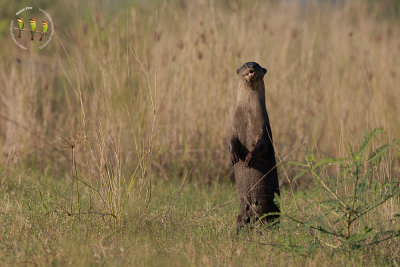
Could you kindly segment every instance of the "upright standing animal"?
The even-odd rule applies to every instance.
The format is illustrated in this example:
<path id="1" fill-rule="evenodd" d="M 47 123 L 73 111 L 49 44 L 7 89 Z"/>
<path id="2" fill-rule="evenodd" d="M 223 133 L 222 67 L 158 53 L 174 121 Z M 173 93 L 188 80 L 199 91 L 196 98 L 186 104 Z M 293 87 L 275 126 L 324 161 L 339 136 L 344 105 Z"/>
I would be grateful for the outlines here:
<path id="1" fill-rule="evenodd" d="M 247 62 L 236 71 L 239 77 L 237 103 L 234 114 L 231 132 L 230 147 L 230 152 L 231 162 L 234 167 L 235 178 L 236 182 L 239 201 L 239 213 L 237 217 L 237 229 L 243 226 L 256 221 L 266 214 L 271 213 L 276 214 L 264 216 L 262 220 L 263 223 L 275 221 L 279 216 L 280 208 L 274 203 L 274 197 L 280 194 L 274 149 L 271 129 L 268 115 L 265 103 L 265 88 L 263 77 L 268 71 L 257 63 L 253 62 Z"/>

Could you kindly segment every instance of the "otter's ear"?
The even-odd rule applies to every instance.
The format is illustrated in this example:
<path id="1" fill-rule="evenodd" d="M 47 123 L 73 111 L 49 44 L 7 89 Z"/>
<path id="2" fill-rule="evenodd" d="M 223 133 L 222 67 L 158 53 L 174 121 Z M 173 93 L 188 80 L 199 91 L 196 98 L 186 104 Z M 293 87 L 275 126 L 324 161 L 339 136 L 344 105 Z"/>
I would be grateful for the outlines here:
<path id="1" fill-rule="evenodd" d="M 239 67 L 236 71 L 237 74 L 239 74 L 240 69 Z"/>
<path id="2" fill-rule="evenodd" d="M 265 75 L 267 73 L 267 69 L 266 68 L 262 68 L 262 69 Z"/>

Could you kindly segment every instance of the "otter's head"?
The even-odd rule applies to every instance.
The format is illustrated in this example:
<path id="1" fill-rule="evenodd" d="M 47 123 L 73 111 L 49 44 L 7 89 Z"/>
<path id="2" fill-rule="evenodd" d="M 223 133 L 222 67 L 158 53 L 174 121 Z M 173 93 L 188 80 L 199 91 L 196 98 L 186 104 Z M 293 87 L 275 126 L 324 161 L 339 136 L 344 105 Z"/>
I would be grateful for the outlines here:
<path id="1" fill-rule="evenodd" d="M 258 63 L 254 62 L 247 62 L 237 70 L 237 74 L 248 83 L 253 84 L 263 79 L 264 75 L 267 73 L 267 69 L 261 67 Z"/>

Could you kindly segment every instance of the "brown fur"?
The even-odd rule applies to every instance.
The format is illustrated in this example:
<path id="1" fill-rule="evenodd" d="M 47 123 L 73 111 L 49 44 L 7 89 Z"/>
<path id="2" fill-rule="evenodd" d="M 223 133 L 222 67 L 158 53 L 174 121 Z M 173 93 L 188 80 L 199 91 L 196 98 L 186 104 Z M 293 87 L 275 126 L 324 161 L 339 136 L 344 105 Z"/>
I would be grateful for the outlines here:
<path id="1" fill-rule="evenodd" d="M 272 213 L 280 213 L 279 207 L 274 202 L 274 196 L 279 194 L 279 188 L 274 149 L 271 129 L 265 103 L 265 88 L 263 78 L 267 71 L 258 64 L 253 62 L 248 62 L 236 71 L 239 76 L 237 102 L 232 125 L 230 145 L 231 162 L 234 167 L 235 178 L 236 182 L 239 201 L 239 213 L 237 217 L 237 226 L 239 227 L 256 221 L 265 214 Z M 279 217 L 279 215 L 270 215 L 263 218 L 262 222 L 270 222 Z"/>

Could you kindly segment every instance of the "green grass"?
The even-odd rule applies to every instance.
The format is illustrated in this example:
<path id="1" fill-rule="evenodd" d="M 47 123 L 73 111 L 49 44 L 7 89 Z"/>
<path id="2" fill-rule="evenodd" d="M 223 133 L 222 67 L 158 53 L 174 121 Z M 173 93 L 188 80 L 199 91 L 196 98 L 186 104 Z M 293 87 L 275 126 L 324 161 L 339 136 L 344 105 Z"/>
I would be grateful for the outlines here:
<path id="1" fill-rule="evenodd" d="M 107 216 L 92 215 L 69 216 L 55 203 L 69 192 L 68 186 L 61 180 L 56 181 L 50 177 L 38 177 L 30 182 L 19 185 L 12 183 L 13 179 L 7 179 L 0 192 L 0 200 L 2 204 L 0 210 L 0 261 L 2 265 L 88 265 L 98 265 L 183 266 L 197 266 L 201 265 L 216 266 L 226 265 L 237 266 L 296 265 L 308 263 L 312 265 L 332 265 L 339 266 L 352 265 L 361 266 L 367 263 L 375 265 L 397 265 L 400 261 L 399 255 L 395 253 L 399 245 L 397 241 L 370 249 L 356 250 L 350 255 L 327 248 L 303 249 L 298 245 L 308 241 L 307 231 L 283 218 L 280 229 L 264 231 L 262 236 L 255 232 L 247 234 L 243 232 L 236 237 L 235 216 L 237 208 L 235 186 L 231 183 L 213 183 L 209 185 L 187 183 L 182 188 L 179 182 L 165 182 L 160 180 L 152 185 L 152 199 L 147 210 L 140 210 L 133 201 L 124 211 L 122 227 L 115 228 Z M 288 192 L 283 188 L 282 197 L 283 206 L 289 206 L 292 201 Z"/>

